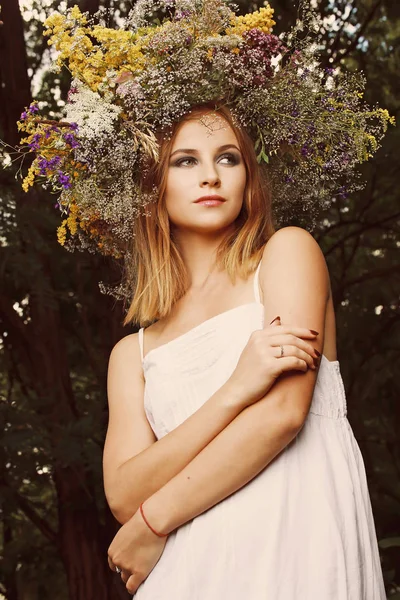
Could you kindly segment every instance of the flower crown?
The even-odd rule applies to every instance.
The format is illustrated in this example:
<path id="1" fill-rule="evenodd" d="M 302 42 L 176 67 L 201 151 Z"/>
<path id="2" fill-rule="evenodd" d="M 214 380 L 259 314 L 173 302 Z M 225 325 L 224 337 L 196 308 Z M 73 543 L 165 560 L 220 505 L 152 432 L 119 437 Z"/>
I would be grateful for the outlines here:
<path id="1" fill-rule="evenodd" d="M 63 118 L 57 121 L 39 117 L 39 103 L 35 101 L 22 114 L 17 127 L 28 135 L 21 141 L 20 153 L 34 152 L 35 157 L 22 184 L 25 192 L 37 179 L 59 195 L 58 206 L 64 218 L 58 230 L 60 244 L 121 257 L 131 237 L 133 219 L 146 204 L 157 199 L 157 190 L 145 193 L 141 185 L 142 158 L 151 157 L 156 163 L 160 154 L 155 131 L 167 130 L 194 106 L 215 101 L 228 105 L 236 123 L 245 128 L 253 139 L 258 162 L 264 164 L 271 182 L 276 219 L 296 204 L 307 210 L 328 204 L 335 195 L 345 196 L 357 187 L 349 182 L 356 165 L 368 160 L 377 149 L 389 123 L 395 122 L 386 109 L 368 107 L 362 100 L 365 81 L 361 74 L 342 74 L 339 69 L 322 68 L 316 59 L 316 46 L 311 36 L 319 25 L 313 14 L 306 19 L 307 33 L 304 37 L 304 16 L 288 34 L 279 37 L 272 34 L 274 10 L 268 5 L 244 16 L 237 16 L 224 0 L 139 0 L 121 27 L 114 29 L 104 26 L 101 13 L 91 20 L 75 6 L 63 14 L 55 12 L 45 21 L 45 34 L 58 53 L 54 69 L 68 68 L 73 77 Z M 150 18 L 156 9 L 164 16 L 156 25 Z"/>

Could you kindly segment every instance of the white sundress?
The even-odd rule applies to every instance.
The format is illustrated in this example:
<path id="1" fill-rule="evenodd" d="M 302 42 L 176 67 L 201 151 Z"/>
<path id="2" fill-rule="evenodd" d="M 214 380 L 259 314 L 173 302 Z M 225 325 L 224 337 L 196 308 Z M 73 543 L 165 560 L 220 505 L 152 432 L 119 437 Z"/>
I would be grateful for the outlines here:
<path id="1" fill-rule="evenodd" d="M 373 516 L 362 455 L 346 416 L 346 396 L 338 362 L 322 357 L 310 410 L 302 429 L 290 444 L 252 480 L 233 494 L 171 533 L 159 561 L 135 593 L 135 600 L 386 600 Z M 259 264 L 254 277 L 255 301 L 226 311 L 207 320 L 180 336 L 152 350 L 143 359 L 143 328 L 138 332 L 145 380 L 144 405 L 148 420 L 157 438 L 161 438 L 184 421 L 221 387 L 231 375 L 252 332 L 263 327 L 264 308 L 261 302 L 258 284 Z"/>

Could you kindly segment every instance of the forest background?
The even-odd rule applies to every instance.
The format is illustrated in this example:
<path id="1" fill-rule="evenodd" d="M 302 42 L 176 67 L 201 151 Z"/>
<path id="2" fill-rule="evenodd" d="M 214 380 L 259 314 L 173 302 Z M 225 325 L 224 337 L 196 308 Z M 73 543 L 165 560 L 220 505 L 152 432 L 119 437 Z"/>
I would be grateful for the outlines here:
<path id="1" fill-rule="evenodd" d="M 0 596 L 10 600 L 114 600 L 130 598 L 119 578 L 108 569 L 106 551 L 118 527 L 107 507 L 102 486 L 101 459 L 107 421 L 106 375 L 109 352 L 119 339 L 136 328 L 122 328 L 123 307 L 110 296 L 100 294 L 98 280 L 113 284 L 121 277 L 118 266 L 99 256 L 67 253 L 57 242 L 56 233 L 59 217 L 52 197 L 39 187 L 26 194 L 15 179 L 15 169 L 0 170 L 0 293 L 0 471 L 1 527 Z M 393 600 L 400 598 L 400 379 L 398 375 L 400 355 L 400 274 L 399 129 L 391 127 L 377 156 L 361 169 L 367 184 L 362 192 L 332 199 L 332 205 L 314 235 L 325 254 L 330 272 L 337 321 L 338 355 L 347 396 L 348 416 L 364 459 L 379 542 L 387 595 Z M 366 101 L 387 108 L 399 122 L 400 92 L 400 4 L 394 0 L 314 0 L 326 24 L 319 34 L 324 65 L 363 71 L 368 80 Z M 49 0 L 2 0 L 0 35 L 0 138 L 15 146 L 18 142 L 16 122 L 34 95 L 56 114 L 61 111 L 69 86 L 68 73 L 50 73 L 47 39 L 41 36 L 43 20 L 55 9 L 65 10 L 67 3 Z M 273 0 L 277 35 L 295 21 L 297 1 Z M 94 14 L 101 4 L 98 0 L 78 0 L 80 8 Z M 262 5 L 236 0 L 242 14 Z M 132 5 L 116 1 L 111 7 L 124 16 Z M 288 224 L 305 224 L 295 220 Z"/>

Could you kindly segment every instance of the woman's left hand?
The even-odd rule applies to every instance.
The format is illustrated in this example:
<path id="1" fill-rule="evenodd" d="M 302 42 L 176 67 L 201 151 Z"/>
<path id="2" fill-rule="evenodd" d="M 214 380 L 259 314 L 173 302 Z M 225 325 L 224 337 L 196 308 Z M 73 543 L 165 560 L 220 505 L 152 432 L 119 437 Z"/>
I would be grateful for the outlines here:
<path id="1" fill-rule="evenodd" d="M 119 530 L 112 542 L 108 550 L 108 562 L 111 569 L 115 571 L 117 566 L 121 571 L 121 577 L 124 582 L 129 593 L 134 594 L 155 566 L 163 552 L 168 537 L 160 537 L 153 533 L 146 524 L 138 510 Z"/>

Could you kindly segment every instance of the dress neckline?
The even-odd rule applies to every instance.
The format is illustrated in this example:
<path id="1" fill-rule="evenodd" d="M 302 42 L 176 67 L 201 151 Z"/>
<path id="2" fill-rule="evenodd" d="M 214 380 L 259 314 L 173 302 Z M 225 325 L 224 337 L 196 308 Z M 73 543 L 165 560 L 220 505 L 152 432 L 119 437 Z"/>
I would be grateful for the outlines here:
<path id="1" fill-rule="evenodd" d="M 264 306 L 261 302 L 253 301 L 253 302 L 242 304 L 217 314 L 203 321 L 199 324 L 190 329 L 184 333 L 176 337 L 171 340 L 160 345 L 154 348 L 147 352 L 143 359 L 142 364 L 145 363 L 149 355 L 170 345 L 178 341 L 195 331 L 199 329 L 203 326 L 215 320 L 219 317 L 226 315 L 238 309 L 241 309 L 249 306 L 258 305 L 264 308 Z"/>
<path id="2" fill-rule="evenodd" d="M 152 349 L 143 357 L 142 364 L 143 367 L 147 360 L 147 359 L 151 354 L 156 352 L 176 342 L 181 340 L 193 332 L 199 329 L 203 326 L 210 323 L 218 318 L 234 312 L 236 310 L 255 305 L 261 306 L 264 310 L 264 304 L 258 301 L 253 301 L 253 302 L 242 304 L 217 314 L 203 321 L 199 324 L 193 327 L 184 333 L 176 337 L 171 340 L 160 345 Z M 330 361 L 323 353 L 321 358 L 324 358 L 327 363 L 333 365 L 339 365 L 339 360 Z"/>

